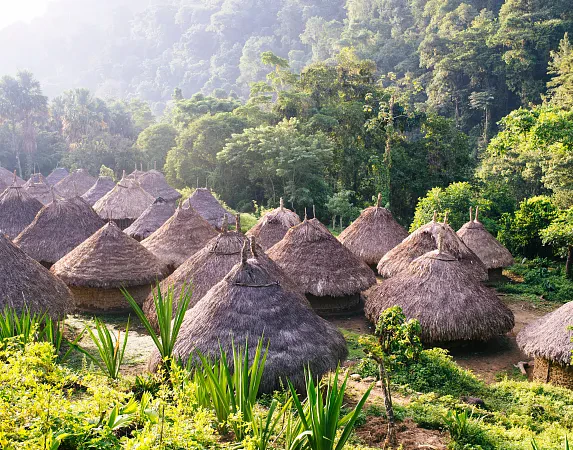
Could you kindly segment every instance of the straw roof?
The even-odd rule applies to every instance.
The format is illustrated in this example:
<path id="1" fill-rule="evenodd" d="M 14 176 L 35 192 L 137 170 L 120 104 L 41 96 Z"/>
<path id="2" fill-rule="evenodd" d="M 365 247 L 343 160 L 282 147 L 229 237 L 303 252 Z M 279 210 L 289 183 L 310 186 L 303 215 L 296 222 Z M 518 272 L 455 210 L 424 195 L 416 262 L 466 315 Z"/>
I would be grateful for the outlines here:
<path id="1" fill-rule="evenodd" d="M 474 252 L 488 269 L 496 269 L 510 266 L 515 262 L 510 252 L 486 230 L 482 223 L 478 222 L 478 208 L 476 208 L 476 216 L 472 221 L 472 212 L 470 207 L 470 221 L 465 224 L 458 230 L 457 234 L 464 244 Z"/>
<path id="2" fill-rule="evenodd" d="M 227 231 L 226 223 L 224 223 L 222 232 L 212 239 L 200 250 L 182 264 L 168 277 L 160 283 L 161 292 L 166 292 L 170 287 L 174 292 L 174 298 L 178 300 L 185 286 L 191 292 L 192 296 L 189 307 L 193 307 L 213 286 L 222 280 L 241 259 L 242 249 L 247 239 L 240 231 Z M 264 252 L 263 248 L 259 246 L 255 249 L 260 261 L 265 263 L 266 268 L 281 279 L 283 285 L 288 285 L 290 290 L 302 292 L 284 273 Z M 156 326 L 156 313 L 152 293 L 144 302 L 144 311 L 151 322 Z"/>
<path id="3" fill-rule="evenodd" d="M 170 218 L 158 229 L 152 234 L 142 241 L 142 245 L 148 249 L 165 263 L 174 269 L 180 266 L 183 262 L 205 246 L 209 240 L 217 235 L 216 230 L 206 221 L 190 206 L 184 207 L 180 206 Z"/>
<path id="4" fill-rule="evenodd" d="M 105 176 L 99 176 L 96 181 L 91 188 L 86 191 L 82 196 L 82 197 L 90 206 L 94 206 L 96 202 L 104 196 L 109 192 L 115 187 L 115 183 L 111 177 Z"/>
<path id="5" fill-rule="evenodd" d="M 381 197 L 379 194 L 377 205 L 372 207 L 366 208 L 356 220 L 339 235 L 338 239 L 342 244 L 368 265 L 376 265 L 387 252 L 392 249 L 408 236 L 407 232 L 401 225 L 397 223 L 388 209 L 379 206 Z"/>
<path id="6" fill-rule="evenodd" d="M 64 198 L 71 198 L 77 196 L 81 196 L 91 188 L 97 180 L 90 175 L 86 169 L 78 169 L 67 176 L 55 184 L 56 191 Z"/>
<path id="7" fill-rule="evenodd" d="M 556 310 L 527 325 L 517 336 L 517 342 L 522 351 L 529 356 L 542 358 L 551 361 L 566 365 L 570 365 L 573 348 L 573 344 L 570 339 L 573 338 L 573 331 L 569 329 L 573 324 L 573 302 L 569 302 Z"/>
<path id="8" fill-rule="evenodd" d="M 55 168 L 46 178 L 46 182 L 51 185 L 54 185 L 69 175 L 69 173 L 67 169 L 63 168 Z"/>
<path id="9" fill-rule="evenodd" d="M 5 233 L 10 239 L 14 239 L 25 228 L 33 221 L 37 213 L 42 209 L 43 205 L 40 201 L 36 199 L 27 193 L 22 186 L 14 184 L 3 192 L 0 196 L 0 233 Z"/>
<path id="10" fill-rule="evenodd" d="M 26 309 L 33 313 L 47 313 L 54 318 L 62 318 L 71 310 L 73 303 L 70 291 L 61 280 L 57 278 L 42 266 L 19 249 L 4 235 L 0 232 L 0 286 L 0 310 L 10 306 L 20 311 Z"/>
<path id="11" fill-rule="evenodd" d="M 14 183 L 14 173 L 0 166 L 0 190 L 4 191 L 3 190 L 10 186 Z M 25 181 L 20 177 L 16 176 L 16 184 L 22 186 L 20 185 L 24 185 Z"/>
<path id="12" fill-rule="evenodd" d="M 141 215 L 134 223 L 124 230 L 125 233 L 136 240 L 141 241 L 151 235 L 158 229 L 175 213 L 176 209 L 175 202 L 167 201 L 161 197 L 158 197 Z"/>
<path id="13" fill-rule="evenodd" d="M 387 278 L 391 277 L 407 269 L 411 261 L 421 256 L 430 251 L 437 249 L 438 236 L 441 235 L 443 239 L 443 249 L 458 259 L 470 272 L 474 276 L 478 279 L 484 281 L 488 279 L 488 272 L 484 265 L 476 255 L 464 244 L 451 227 L 447 223 L 443 223 L 433 220 L 416 230 L 399 244 L 391 250 L 387 252 L 379 262 L 377 268 L 380 275 Z"/>
<path id="14" fill-rule="evenodd" d="M 514 325 L 514 314 L 498 298 L 494 290 L 485 286 L 473 277 L 459 260 L 445 250 L 433 250 L 416 259 L 410 263 L 407 269 L 384 281 L 368 291 L 365 307 L 366 317 L 375 324 L 381 313 L 386 309 L 396 305 L 400 306 L 407 317 L 419 320 L 422 331 L 421 338 L 426 343 L 468 340 L 486 340 L 510 331 Z"/>
<path id="15" fill-rule="evenodd" d="M 256 237 L 257 241 L 265 251 L 281 240 L 289 229 L 294 226 L 300 224 L 300 220 L 297 214 L 284 207 L 283 200 L 281 197 L 279 208 L 273 210 L 261 217 L 257 224 L 248 231 L 247 235 Z"/>
<path id="16" fill-rule="evenodd" d="M 155 283 L 167 274 L 167 267 L 139 243 L 122 232 L 113 222 L 108 222 L 94 234 L 58 261 L 52 266 L 51 271 L 70 286 L 109 289 L 133 286 L 150 285 Z"/>
<path id="17" fill-rule="evenodd" d="M 14 242 L 31 257 L 44 264 L 51 265 L 84 241 L 102 227 L 104 223 L 88 204 L 79 197 L 68 199 L 57 199 L 41 209 L 32 223 L 24 229 Z"/>
<path id="18" fill-rule="evenodd" d="M 24 190 L 30 195 L 40 201 L 44 206 L 52 202 L 53 198 L 52 189 L 55 196 L 60 197 L 57 190 L 53 187 L 46 183 L 41 173 L 38 178 L 38 182 L 34 182 L 34 177 L 31 177 L 23 186 Z"/>
<path id="19" fill-rule="evenodd" d="M 192 309 L 187 312 L 174 348 L 174 354 L 185 362 L 196 350 L 211 357 L 219 356 L 220 346 L 225 350 L 232 365 L 232 343 L 240 347 L 249 341 L 250 350 L 249 355 L 252 361 L 257 341 L 262 335 L 269 344 L 268 355 L 261 381 L 260 392 L 273 392 L 289 379 L 297 389 L 304 390 L 304 369 L 309 366 L 314 376 L 320 377 L 327 372 L 336 368 L 347 356 L 346 342 L 341 334 L 335 327 L 316 315 L 302 295 L 290 290 L 281 284 L 281 279 L 269 272 L 263 260 L 256 258 L 247 259 L 246 251 L 241 262 L 233 267 L 230 273 L 210 290 Z M 150 360 L 150 368 L 156 368 L 160 361 L 160 355 L 155 351 Z"/>
<path id="20" fill-rule="evenodd" d="M 223 218 L 226 214 L 230 222 L 233 218 L 232 214 L 225 210 L 218 200 L 214 197 L 209 189 L 205 188 L 197 188 L 191 196 L 186 202 L 191 206 L 206 220 L 213 226 L 220 229 L 222 225 Z"/>
<path id="21" fill-rule="evenodd" d="M 150 194 L 143 190 L 137 181 L 123 177 L 115 187 L 94 204 L 94 209 L 103 219 L 124 220 L 136 220 L 155 200 Z"/>
<path id="22" fill-rule="evenodd" d="M 267 251 L 268 256 L 275 261 L 294 282 L 301 286 L 305 293 L 320 297 L 324 296 L 341 297 L 355 294 L 368 288 L 376 282 L 375 275 L 369 267 L 341 244 L 317 219 L 305 219 L 302 223 L 288 230 L 284 238 Z"/>
<path id="23" fill-rule="evenodd" d="M 158 171 L 153 169 L 144 173 L 137 178 L 143 189 L 156 198 L 161 197 L 168 201 L 175 201 L 181 197 L 180 193 L 169 185 L 166 180 L 164 175 Z"/>

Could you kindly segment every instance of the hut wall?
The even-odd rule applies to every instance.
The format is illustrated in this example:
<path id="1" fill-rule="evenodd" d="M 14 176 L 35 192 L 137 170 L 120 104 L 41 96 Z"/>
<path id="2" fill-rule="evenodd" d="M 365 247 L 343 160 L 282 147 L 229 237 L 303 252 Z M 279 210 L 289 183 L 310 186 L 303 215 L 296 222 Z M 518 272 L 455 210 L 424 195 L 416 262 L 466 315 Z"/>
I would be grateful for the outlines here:
<path id="1" fill-rule="evenodd" d="M 124 230 L 130 226 L 135 222 L 135 219 L 113 219 L 114 223 L 123 231 Z"/>
<path id="2" fill-rule="evenodd" d="M 573 389 L 573 366 L 569 365 L 563 365 L 556 363 L 537 357 L 534 362 L 534 366 L 533 377 L 534 381 L 546 383 L 550 383 L 557 386 Z"/>
<path id="3" fill-rule="evenodd" d="M 502 268 L 494 268 L 492 269 L 488 269 L 488 280 L 491 281 L 502 281 L 503 279 Z"/>
<path id="4" fill-rule="evenodd" d="M 321 296 L 315 296 L 307 293 L 306 296 L 314 310 L 320 315 L 326 315 L 326 316 L 352 312 L 359 311 L 362 304 L 360 294 L 358 293 L 353 295 L 341 297 Z"/>
<path id="5" fill-rule="evenodd" d="M 74 304 L 77 310 L 88 312 L 122 313 L 130 310 L 131 308 L 120 289 L 106 289 L 69 286 L 74 298 Z M 141 306 L 146 298 L 151 292 L 151 286 L 138 286 L 128 287 L 127 290 L 138 304 Z"/>

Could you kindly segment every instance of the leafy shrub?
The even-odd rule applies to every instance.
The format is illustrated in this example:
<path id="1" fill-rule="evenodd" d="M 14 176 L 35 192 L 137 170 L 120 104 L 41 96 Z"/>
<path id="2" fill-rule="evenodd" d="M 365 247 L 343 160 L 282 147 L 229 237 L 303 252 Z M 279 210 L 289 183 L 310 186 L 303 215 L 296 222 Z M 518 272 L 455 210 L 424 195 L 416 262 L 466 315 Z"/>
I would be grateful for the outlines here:
<path id="1" fill-rule="evenodd" d="M 537 196 L 522 201 L 514 215 L 504 214 L 500 221 L 500 229 L 498 235 L 498 239 L 515 255 L 522 255 L 528 257 L 543 256 L 547 256 L 551 255 L 551 250 L 543 247 L 540 235 L 541 230 L 547 228 L 555 217 L 557 213 L 557 209 L 549 197 L 541 196 Z"/>
<path id="2" fill-rule="evenodd" d="M 405 386 L 414 391 L 425 393 L 434 392 L 443 395 L 451 395 L 455 396 L 470 395 L 477 395 L 484 390 L 484 384 L 474 376 L 471 372 L 461 368 L 456 364 L 446 350 L 438 348 L 435 348 L 422 351 L 418 360 L 400 367 L 392 374 L 393 383 Z"/>
<path id="3" fill-rule="evenodd" d="M 362 378 L 368 377 L 372 377 L 379 378 L 379 368 L 376 362 L 369 358 L 362 358 L 356 365 L 353 370 L 356 373 L 360 374 Z"/>

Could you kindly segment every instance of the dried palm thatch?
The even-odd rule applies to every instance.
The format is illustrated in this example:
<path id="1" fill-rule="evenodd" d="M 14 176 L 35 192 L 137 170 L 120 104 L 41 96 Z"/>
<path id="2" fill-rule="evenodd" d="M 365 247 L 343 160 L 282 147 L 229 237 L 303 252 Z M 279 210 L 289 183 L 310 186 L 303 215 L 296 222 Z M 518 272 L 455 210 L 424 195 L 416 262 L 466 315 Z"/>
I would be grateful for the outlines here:
<path id="1" fill-rule="evenodd" d="M 11 239 L 16 238 L 34 219 L 43 206 L 41 202 L 25 192 L 24 187 L 14 184 L 5 190 L 0 196 L 0 233 L 4 233 Z"/>
<path id="2" fill-rule="evenodd" d="M 73 307 L 72 294 L 64 283 L 14 245 L 7 237 L 0 233 L 0 286 L 0 309 L 10 307 L 20 311 L 27 309 L 31 312 L 41 314 L 46 313 L 51 317 L 55 319 L 63 318 Z"/>
<path id="3" fill-rule="evenodd" d="M 465 245 L 450 226 L 446 222 L 442 223 L 435 220 L 435 213 L 434 220 L 416 230 L 399 244 L 391 250 L 387 252 L 379 262 L 377 268 L 380 275 L 386 278 L 391 277 L 405 270 L 409 267 L 410 262 L 430 251 L 437 249 L 438 236 L 442 236 L 444 250 L 458 259 L 475 278 L 479 280 L 484 281 L 488 279 L 488 272 L 481 260 Z"/>
<path id="4" fill-rule="evenodd" d="M 353 253 L 367 264 L 374 267 L 386 253 L 397 245 L 408 236 L 407 231 L 399 224 L 394 219 L 391 212 L 385 208 L 380 207 L 381 195 L 379 194 L 376 206 L 366 208 L 356 220 L 340 234 L 338 238 L 341 243 Z"/>
<path id="5" fill-rule="evenodd" d="M 247 235 L 256 237 L 257 241 L 265 251 L 270 248 L 282 239 L 290 228 L 301 223 L 297 214 L 288 209 L 284 208 L 283 200 L 281 197 L 280 202 L 280 207 L 271 211 L 263 216 L 254 227 L 250 229 Z"/>
<path id="6" fill-rule="evenodd" d="M 23 186 L 25 191 L 30 195 L 35 198 L 39 201 L 44 205 L 51 203 L 53 199 L 52 191 L 58 198 L 62 197 L 58 195 L 58 191 L 54 187 L 50 187 L 45 181 L 42 175 L 40 174 L 36 183 L 33 177 L 28 180 Z"/>
<path id="7" fill-rule="evenodd" d="M 55 184 L 56 191 L 64 198 L 71 198 L 77 196 L 81 196 L 91 188 L 96 183 L 96 179 L 90 175 L 88 171 L 84 169 L 78 169 L 67 176 Z"/>
<path id="8" fill-rule="evenodd" d="M 98 310 L 115 311 L 127 309 L 129 306 L 119 288 L 127 288 L 137 301 L 141 304 L 151 290 L 151 285 L 162 279 L 167 273 L 167 267 L 139 243 L 122 232 L 113 222 L 109 222 L 89 238 L 54 264 L 50 270 L 70 287 L 74 295 L 76 307 L 85 310 Z"/>
<path id="9" fill-rule="evenodd" d="M 130 173 L 126 178 L 124 174 L 124 176 L 125 178 L 134 180 L 138 180 L 140 176 L 144 174 L 146 172 L 144 171 L 143 170 L 143 166 L 144 165 L 140 164 L 140 169 L 137 168 L 137 163 L 135 163 L 134 166 L 134 171 Z"/>
<path id="10" fill-rule="evenodd" d="M 8 187 L 14 184 L 14 173 L 0 166 L 0 190 L 2 191 Z M 16 176 L 16 185 L 21 186 L 25 184 L 25 182 L 21 177 Z"/>
<path id="11" fill-rule="evenodd" d="M 281 280 L 268 271 L 265 264 L 258 258 L 247 259 L 246 250 L 239 264 L 235 265 L 227 276 L 210 290 L 185 316 L 178 339 L 174 348 L 174 355 L 186 361 L 197 351 L 212 357 L 219 355 L 220 346 L 225 350 L 232 365 L 232 344 L 243 346 L 248 338 L 250 347 L 254 348 L 258 339 L 262 337 L 269 342 L 268 356 L 262 377 L 260 392 L 270 393 L 277 389 L 289 379 L 299 391 L 304 389 L 304 369 L 309 366 L 314 376 L 320 377 L 325 373 L 336 368 L 348 355 L 344 338 L 336 328 L 316 315 L 305 300 L 303 296 L 282 286 Z M 150 368 L 155 369 L 160 361 L 159 353 L 153 353 L 150 362 Z M 254 351 L 248 357 L 254 358 Z"/>
<path id="12" fill-rule="evenodd" d="M 373 271 L 363 262 L 347 249 L 316 219 L 307 220 L 306 216 L 302 223 L 290 229 L 282 240 L 269 249 L 267 253 L 284 271 L 289 278 L 299 285 L 317 309 L 342 309 L 355 306 L 358 300 L 357 294 L 375 284 L 376 280 Z M 324 308 L 320 306 L 320 297 L 324 300 L 325 304 Z M 341 299 L 332 303 L 333 299 Z"/>
<path id="13" fill-rule="evenodd" d="M 192 295 L 189 308 L 193 307 L 213 286 L 222 280 L 241 259 L 242 249 L 247 239 L 240 231 L 227 231 L 227 225 L 225 220 L 221 233 L 209 241 L 206 246 L 193 255 L 177 268 L 175 272 L 161 282 L 160 287 L 162 292 L 166 292 L 170 287 L 174 292 L 174 298 L 178 299 L 184 288 L 190 289 Z M 290 290 L 300 291 L 300 288 L 287 278 L 283 271 L 266 255 L 261 247 L 257 247 L 252 251 L 257 255 L 260 262 L 272 273 L 281 280 L 282 284 L 288 286 Z M 153 325 L 157 327 L 157 320 L 153 295 L 149 295 L 144 304 L 144 312 Z M 237 229 L 241 230 L 237 214 Z"/>
<path id="14" fill-rule="evenodd" d="M 46 182 L 50 185 L 54 185 L 69 175 L 69 173 L 67 169 L 63 168 L 55 168 L 46 178 Z"/>
<path id="15" fill-rule="evenodd" d="M 472 219 L 472 210 L 470 207 L 470 221 L 465 224 L 458 230 L 457 234 L 467 247 L 471 249 L 479 258 L 491 274 L 491 271 L 505 267 L 511 266 L 514 262 L 513 258 L 510 252 L 486 230 L 482 223 L 478 222 L 478 216 L 479 210 L 476 206 L 475 218 Z"/>
<path id="16" fill-rule="evenodd" d="M 510 331 L 514 325 L 514 314 L 498 298 L 494 290 L 483 285 L 468 273 L 464 265 L 456 258 L 446 251 L 440 249 L 431 251 L 411 262 L 407 270 L 401 272 L 377 285 L 368 292 L 365 307 L 366 317 L 375 324 L 381 313 L 386 309 L 396 305 L 400 306 L 408 318 L 416 319 L 420 322 L 422 331 L 421 337 L 423 342 L 428 343 L 475 340 L 484 341 Z"/>
<path id="17" fill-rule="evenodd" d="M 111 177 L 104 176 L 100 176 L 96 181 L 93 186 L 84 193 L 82 197 L 90 206 L 94 206 L 97 201 L 103 197 L 115 187 L 115 183 Z"/>
<path id="18" fill-rule="evenodd" d="M 230 222 L 233 218 L 232 214 L 225 210 L 218 200 L 214 197 L 209 189 L 205 188 L 197 188 L 191 196 L 186 202 L 191 206 L 207 221 L 213 226 L 218 229 L 221 229 L 223 218 L 225 214 Z"/>
<path id="19" fill-rule="evenodd" d="M 88 238 L 103 226 L 104 222 L 93 210 L 88 204 L 79 197 L 68 199 L 57 199 L 54 195 L 54 199 L 50 204 L 43 207 L 37 215 L 32 223 L 25 228 L 14 241 L 21 249 L 31 257 L 48 267 L 57 261 Z"/>
<path id="20" fill-rule="evenodd" d="M 134 223 L 124 230 L 127 235 L 139 241 L 141 241 L 151 235 L 157 230 L 175 213 L 176 209 L 175 203 L 171 201 L 167 201 L 161 197 L 158 197 L 153 204 L 148 207 Z"/>
<path id="21" fill-rule="evenodd" d="M 143 189 L 156 198 L 161 197 L 168 201 L 175 201 L 182 197 L 180 193 L 168 184 L 163 174 L 156 170 L 153 169 L 144 173 L 137 178 Z"/>
<path id="22" fill-rule="evenodd" d="M 209 240 L 217 235 L 217 231 L 190 206 L 184 207 L 179 206 L 173 215 L 158 229 L 141 243 L 145 247 L 166 264 L 173 270 L 180 266 L 183 262 L 205 246 Z"/>
<path id="23" fill-rule="evenodd" d="M 573 349 L 573 343 L 570 341 L 573 336 L 573 331 L 568 328 L 573 326 L 573 302 L 569 302 L 556 310 L 527 325 L 517 336 L 517 342 L 522 351 L 529 356 L 542 358 L 554 362 L 565 365 L 571 364 L 571 353 Z"/>
<path id="24" fill-rule="evenodd" d="M 136 180 L 126 178 L 124 172 L 124 176 L 117 184 L 114 188 L 101 198 L 94 204 L 94 209 L 102 218 L 107 220 L 111 219 L 123 230 L 130 226 L 155 200 L 150 194 L 143 190 Z"/>

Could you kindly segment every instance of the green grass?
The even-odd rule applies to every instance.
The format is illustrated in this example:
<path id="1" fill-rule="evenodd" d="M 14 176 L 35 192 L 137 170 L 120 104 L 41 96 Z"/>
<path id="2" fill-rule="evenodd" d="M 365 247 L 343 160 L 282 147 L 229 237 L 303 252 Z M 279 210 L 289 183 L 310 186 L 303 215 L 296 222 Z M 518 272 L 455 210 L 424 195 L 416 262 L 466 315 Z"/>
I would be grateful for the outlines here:
<path id="1" fill-rule="evenodd" d="M 563 274 L 564 270 L 564 264 L 541 258 L 529 260 L 515 264 L 509 268 L 505 272 L 512 281 L 497 283 L 494 286 L 499 292 L 521 297 L 523 299 L 538 304 L 545 302 L 560 303 L 566 303 L 573 300 L 573 281 L 566 279 Z"/>
<path id="2" fill-rule="evenodd" d="M 358 341 L 361 335 L 357 333 L 347 330 L 343 328 L 339 328 L 339 330 L 343 335 L 346 340 L 349 353 L 348 356 L 348 360 L 353 361 L 357 361 L 367 357 Z"/>

